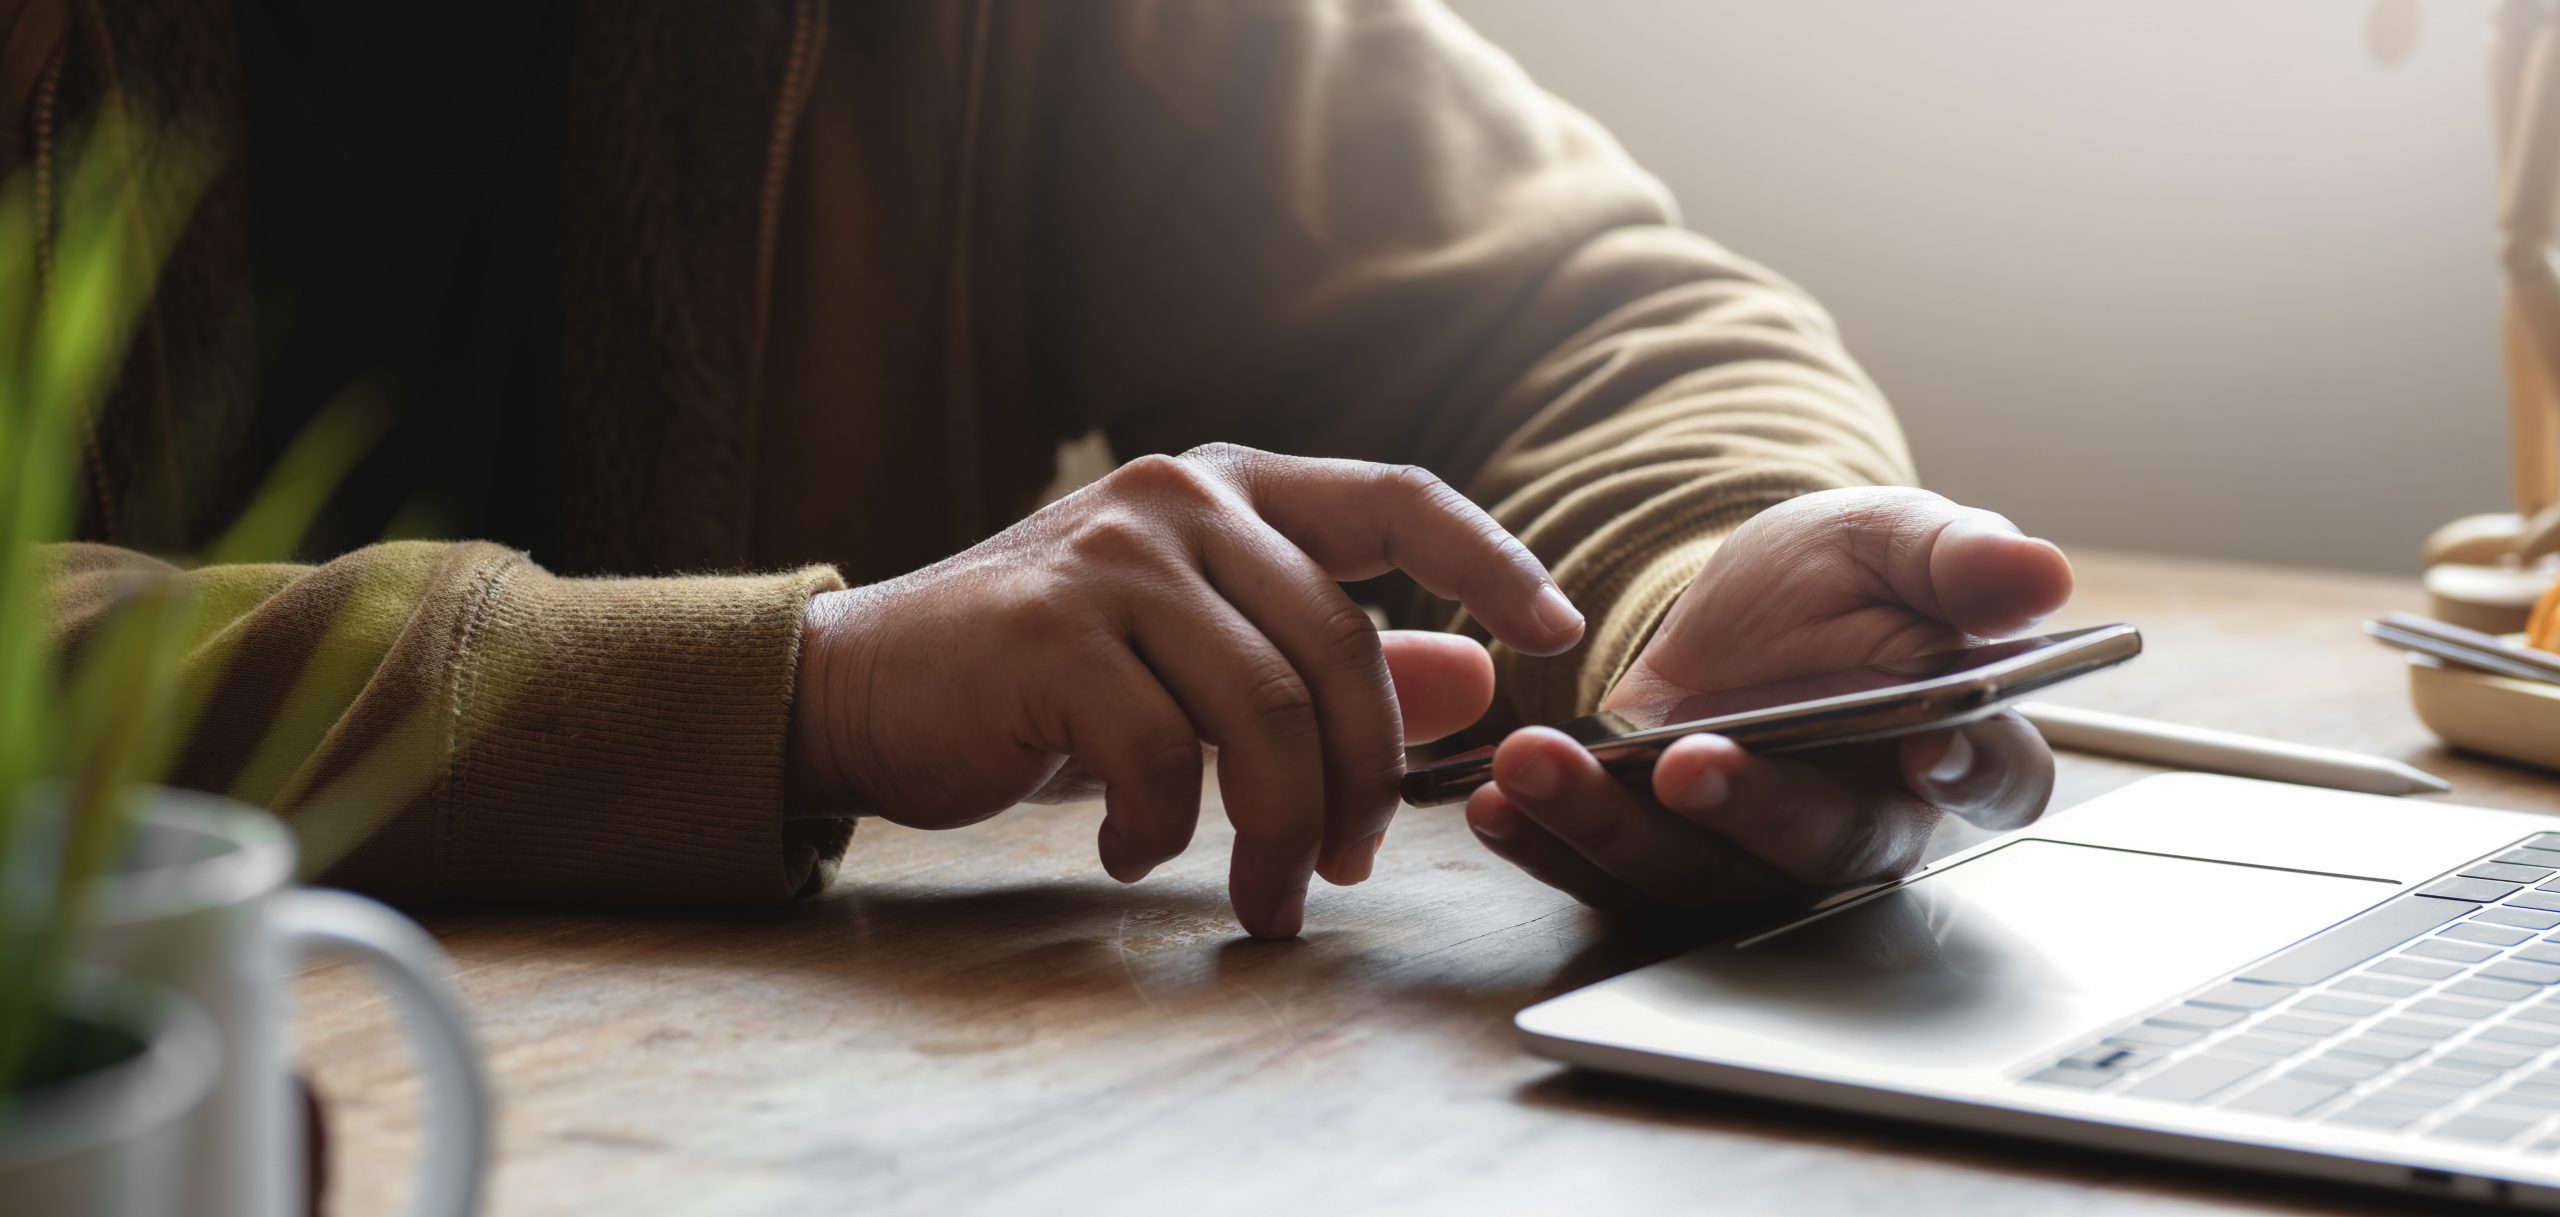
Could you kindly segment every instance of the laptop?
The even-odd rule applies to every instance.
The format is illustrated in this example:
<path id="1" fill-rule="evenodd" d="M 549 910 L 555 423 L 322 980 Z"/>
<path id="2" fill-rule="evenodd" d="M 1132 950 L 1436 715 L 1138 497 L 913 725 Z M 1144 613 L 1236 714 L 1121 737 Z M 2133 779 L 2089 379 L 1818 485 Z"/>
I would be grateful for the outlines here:
<path id="1" fill-rule="evenodd" d="M 1657 964 L 1526 1008 L 1516 1022 L 1531 1050 L 1578 1066 L 1866 1114 L 2560 1212 L 2560 819 L 2204 775 L 2158 776 L 1936 862 L 1902 880 L 1765 932 Z"/>

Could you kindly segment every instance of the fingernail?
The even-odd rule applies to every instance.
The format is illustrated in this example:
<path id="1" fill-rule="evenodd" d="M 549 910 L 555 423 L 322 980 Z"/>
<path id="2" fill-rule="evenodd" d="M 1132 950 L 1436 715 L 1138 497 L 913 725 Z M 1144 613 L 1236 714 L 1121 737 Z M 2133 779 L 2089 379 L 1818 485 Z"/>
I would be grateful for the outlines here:
<path id="1" fill-rule="evenodd" d="M 1505 814 L 1498 814 L 1489 821 L 1470 821 L 1470 825 L 1478 835 L 1490 841 L 1501 842 L 1511 839 L 1514 826 Z"/>
<path id="2" fill-rule="evenodd" d="M 1974 765 L 1975 749 L 1966 736 L 1960 732 L 1951 736 L 1947 749 L 1939 761 L 1928 770 L 1925 776 L 1931 783 L 1944 786 L 1963 780 Z"/>
<path id="3" fill-rule="evenodd" d="M 1579 634 L 1584 625 L 1584 618 L 1559 589 L 1550 584 L 1542 588 L 1533 602 L 1533 614 L 1550 632 L 1559 635 Z"/>
<path id="4" fill-rule="evenodd" d="M 1499 783 L 1511 792 L 1532 800 L 1547 798 L 1555 793 L 1559 781 L 1556 767 L 1548 758 L 1534 753 L 1515 768 L 1508 778 Z"/>

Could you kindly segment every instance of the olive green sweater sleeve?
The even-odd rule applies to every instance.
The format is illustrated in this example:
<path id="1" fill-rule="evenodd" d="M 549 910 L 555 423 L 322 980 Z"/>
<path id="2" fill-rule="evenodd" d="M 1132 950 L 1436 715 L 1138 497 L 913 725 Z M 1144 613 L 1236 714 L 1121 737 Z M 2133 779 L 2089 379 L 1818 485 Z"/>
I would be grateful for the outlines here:
<path id="1" fill-rule="evenodd" d="M 475 897 L 548 900 L 771 901 L 822 883 L 850 837 L 851 821 L 785 819 L 783 752 L 806 601 L 841 582 L 825 567 L 748 578 L 560 579 L 500 545 L 388 542 L 321 565 L 216 566 L 181 571 L 134 552 L 86 543 L 55 548 L 49 589 L 64 648 L 75 653 L 137 579 L 178 579 L 193 614 L 187 665 L 196 716 L 172 780 L 272 808 L 295 823 L 310 874 L 396 898 Z"/>
<path id="2" fill-rule="evenodd" d="M 1508 717 L 1556 719 L 1592 706 L 1726 533 L 1766 505 L 1812 490 L 1914 478 L 1897 422 L 1822 310 L 1793 284 L 1683 228 L 1668 195 L 1596 124 L 1533 85 L 1512 61 L 1430 0 L 1288 4 L 1097 1 L 1007 8 L 994 53 L 1025 65 L 995 76 L 1027 83 L 990 105 L 989 129 L 1033 131 L 1019 164 L 994 169 L 1021 197 L 1035 281 L 1042 383 L 1073 421 L 1107 428 L 1121 457 L 1223 439 L 1286 451 L 1425 464 L 1482 503 L 1540 554 L 1593 624 L 1585 644 L 1554 660 L 1496 651 Z M 1418 601 L 1405 624 L 1453 625 L 1446 611 Z"/>

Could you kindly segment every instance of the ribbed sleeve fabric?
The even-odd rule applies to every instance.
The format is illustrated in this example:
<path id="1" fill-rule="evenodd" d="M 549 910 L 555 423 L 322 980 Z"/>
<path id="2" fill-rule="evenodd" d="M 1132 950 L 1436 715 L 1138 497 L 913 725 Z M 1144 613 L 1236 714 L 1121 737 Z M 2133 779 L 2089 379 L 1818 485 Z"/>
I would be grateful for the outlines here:
<path id="1" fill-rule="evenodd" d="M 809 598 L 842 583 L 822 566 L 772 576 L 561 580 L 520 559 L 495 569 L 464 631 L 454 672 L 451 791 L 438 855 L 448 894 L 726 902 L 775 900 L 823 883 L 850 836 L 850 820 L 784 820 L 784 754 L 803 616 Z"/>
<path id="2" fill-rule="evenodd" d="M 370 546 L 318 566 L 236 565 L 180 570 L 131 551 L 93 544 L 56 547 L 47 586 L 62 647 L 84 647 L 139 580 L 177 580 L 197 612 L 188 668 L 200 710 L 170 781 L 272 808 L 296 826 L 308 876 L 407 902 L 464 896 L 537 901 L 770 902 L 824 885 L 851 837 L 852 820 L 786 816 L 785 752 L 805 606 L 813 595 L 843 586 L 831 567 L 735 577 L 562 579 L 496 544 L 403 542 Z"/>

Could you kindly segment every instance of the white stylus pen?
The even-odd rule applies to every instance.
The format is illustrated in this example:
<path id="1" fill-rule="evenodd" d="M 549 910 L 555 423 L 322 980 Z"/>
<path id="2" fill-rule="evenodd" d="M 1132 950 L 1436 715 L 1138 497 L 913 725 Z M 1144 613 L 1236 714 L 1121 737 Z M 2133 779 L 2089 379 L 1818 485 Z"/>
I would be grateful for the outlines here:
<path id="1" fill-rule="evenodd" d="M 2162 721 L 2036 702 L 2022 702 L 2013 707 L 2054 746 L 2168 766 L 2383 795 L 2444 792 L 2451 789 L 2450 781 L 2400 762 L 2342 750 L 2315 747 Z"/>

